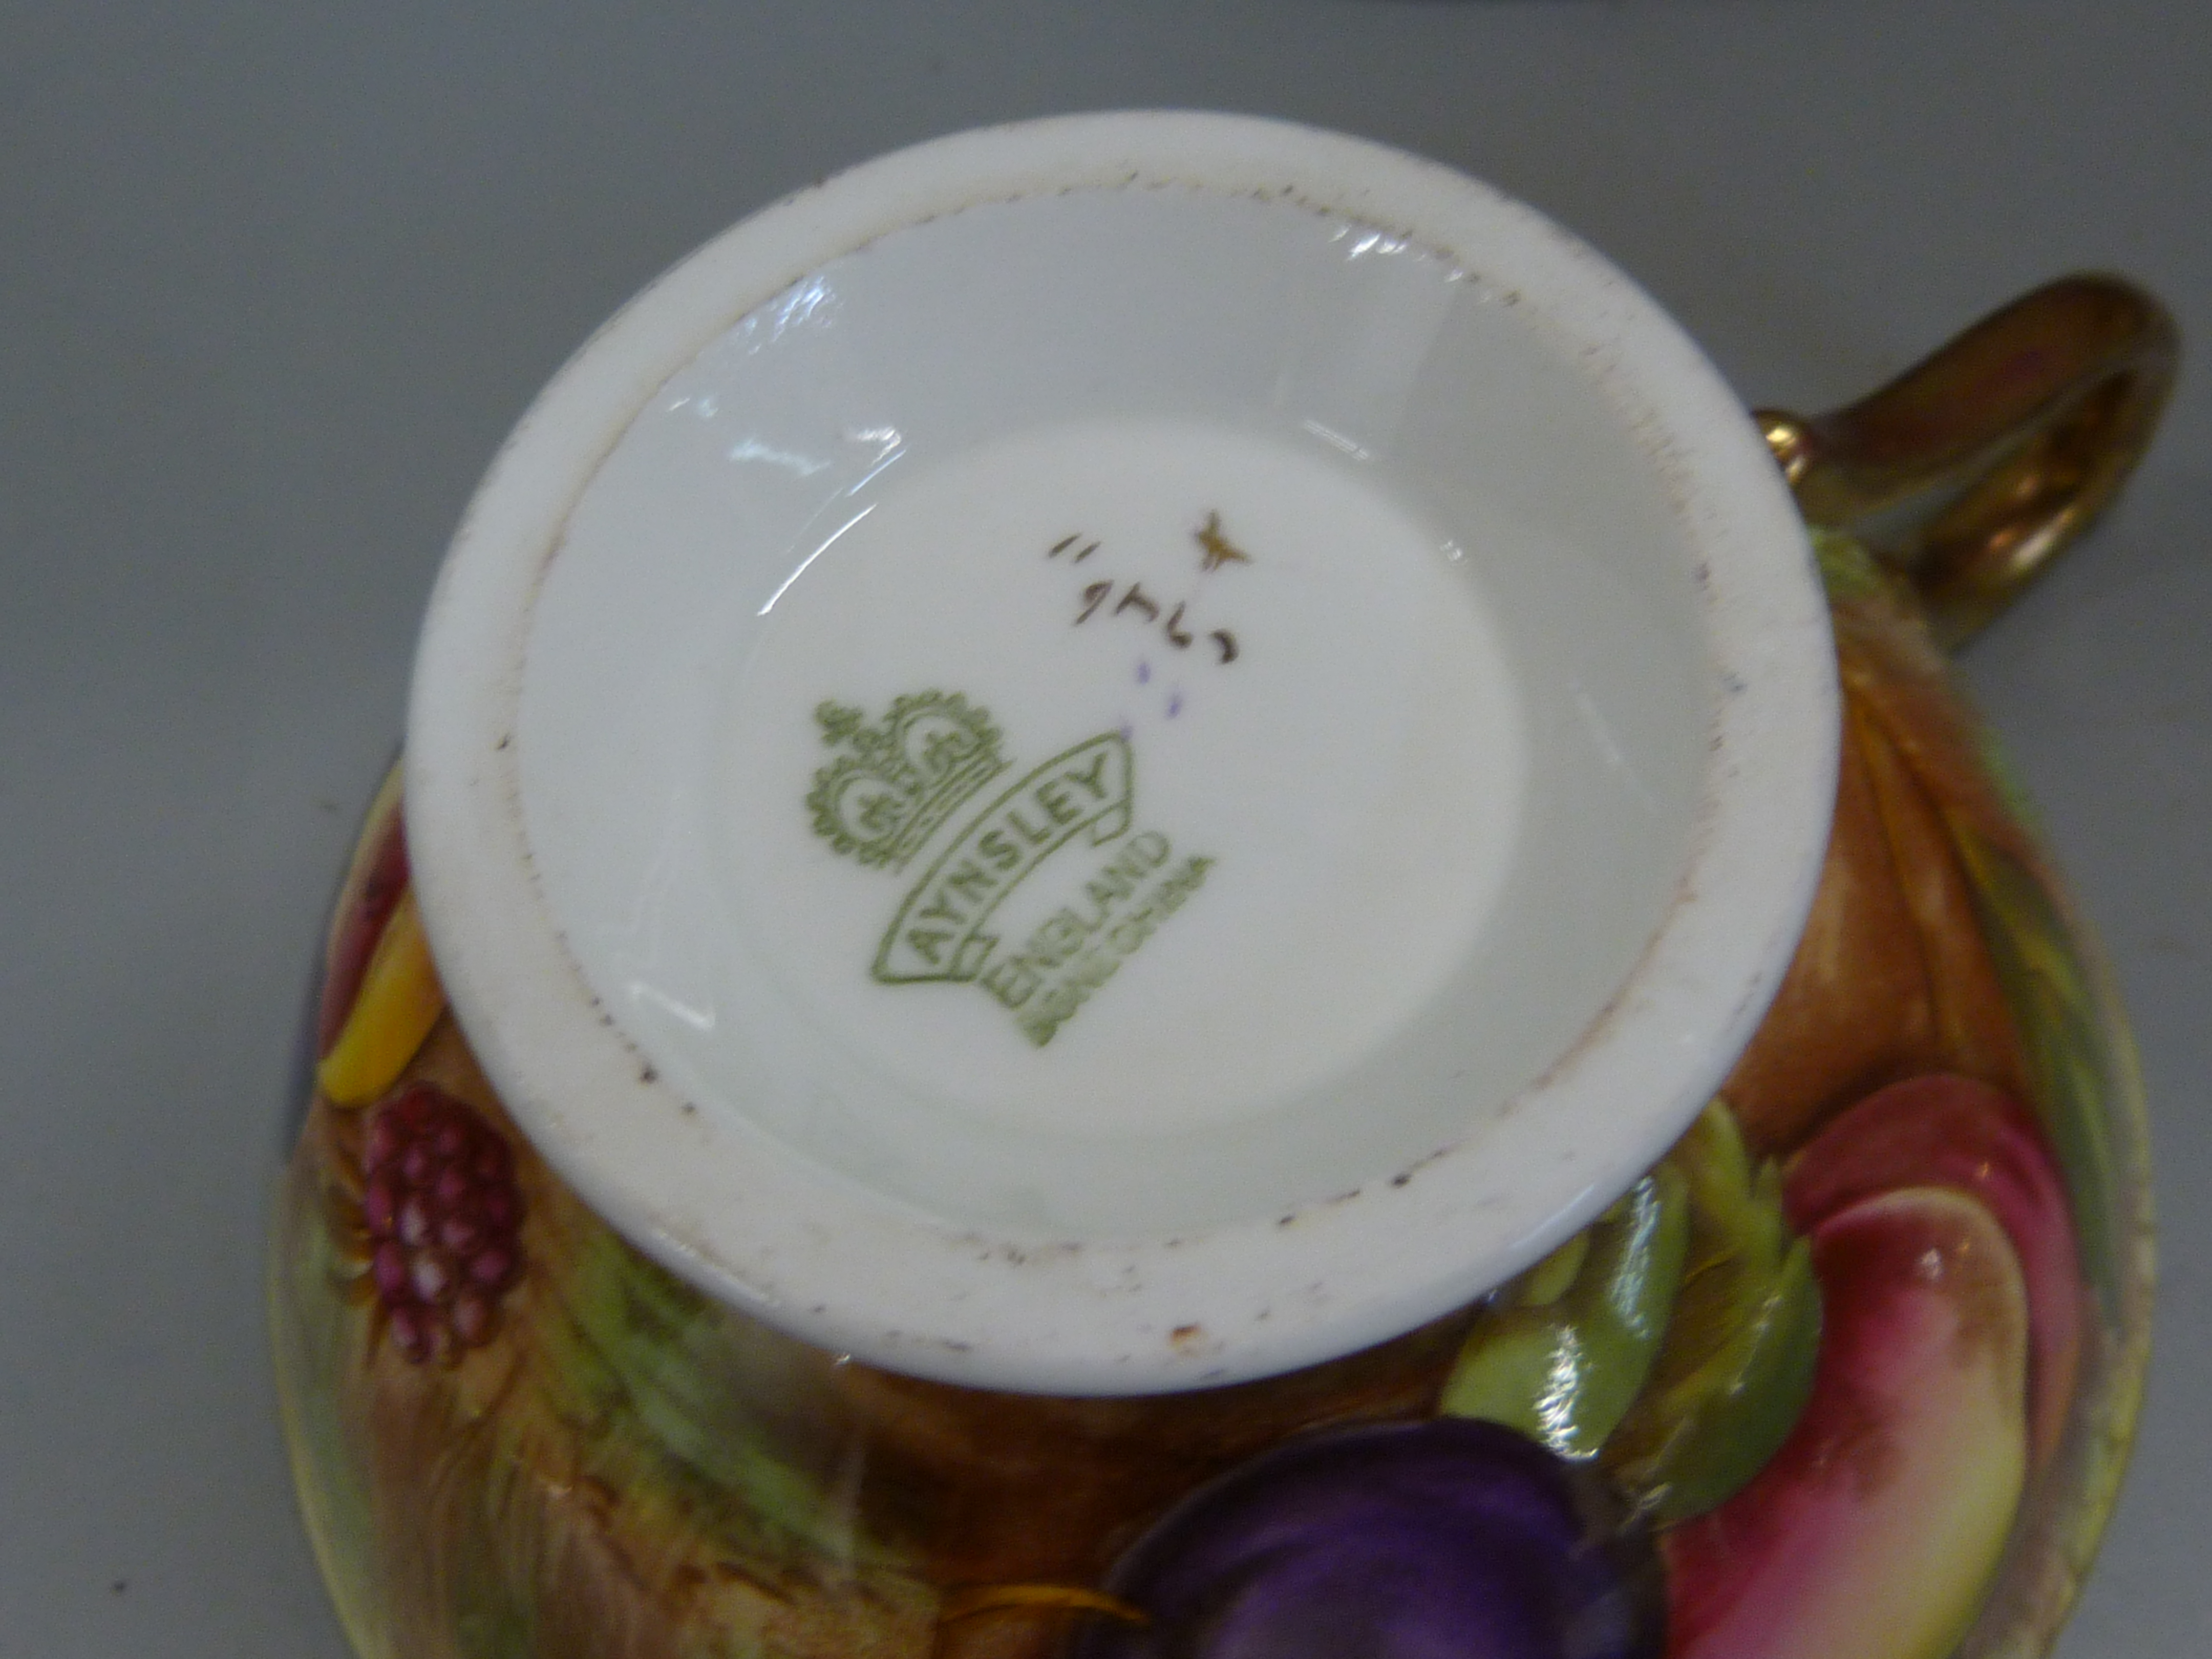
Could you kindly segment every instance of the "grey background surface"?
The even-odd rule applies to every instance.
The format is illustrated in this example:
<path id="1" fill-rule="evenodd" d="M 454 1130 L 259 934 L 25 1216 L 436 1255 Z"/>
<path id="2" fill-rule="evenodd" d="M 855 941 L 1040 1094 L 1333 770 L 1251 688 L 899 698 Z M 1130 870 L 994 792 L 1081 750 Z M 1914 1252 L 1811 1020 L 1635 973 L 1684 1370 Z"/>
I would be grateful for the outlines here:
<path id="1" fill-rule="evenodd" d="M 878 151 L 967 125 L 1073 109 L 1178 104 L 1271 112 L 1373 136 L 1455 163 L 1532 202 L 1605 248 L 1684 320 L 1747 399 L 1817 409 L 1861 392 L 2014 291 L 2076 266 L 2125 270 L 2165 294 L 2200 347 L 2212 341 L 2212 9 L 2189 3 L 1449 3 L 1443 0 L 990 0 L 556 9 L 486 4 L 78 6 L 0 3 L 0 1656 L 339 1656 L 344 1651 L 294 1516 L 267 1379 L 258 1260 L 312 939 L 355 817 L 398 735 L 414 624 L 446 540 L 480 471 L 535 390 L 596 323 L 670 260 L 773 197 Z M 2063 1654 L 2079 1659 L 2212 1652 L 2210 1207 L 2212 1026 L 2211 751 L 2212 391 L 2192 372 L 2140 481 L 2093 541 L 1965 659 L 2118 965 L 2136 1017 L 2156 1116 L 2165 1270 L 2159 1352 L 2133 1477 Z"/>

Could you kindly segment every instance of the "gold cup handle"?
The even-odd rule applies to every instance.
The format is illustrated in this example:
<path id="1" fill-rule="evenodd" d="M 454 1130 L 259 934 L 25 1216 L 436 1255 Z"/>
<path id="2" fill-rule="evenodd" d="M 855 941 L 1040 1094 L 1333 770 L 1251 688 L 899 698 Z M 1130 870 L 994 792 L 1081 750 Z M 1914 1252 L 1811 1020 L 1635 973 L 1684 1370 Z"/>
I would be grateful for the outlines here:
<path id="1" fill-rule="evenodd" d="M 1917 587 L 1939 641 L 1960 645 L 1998 614 L 2109 501 L 2146 450 L 2175 376 L 2179 338 L 2172 316 L 2154 297 L 2118 276 L 2077 274 L 2033 291 L 1984 319 L 1899 378 L 1856 403 L 1812 419 L 1765 409 L 1754 415 L 1808 522 L 1838 529 L 1899 512 L 1866 538 L 1875 552 Z"/>

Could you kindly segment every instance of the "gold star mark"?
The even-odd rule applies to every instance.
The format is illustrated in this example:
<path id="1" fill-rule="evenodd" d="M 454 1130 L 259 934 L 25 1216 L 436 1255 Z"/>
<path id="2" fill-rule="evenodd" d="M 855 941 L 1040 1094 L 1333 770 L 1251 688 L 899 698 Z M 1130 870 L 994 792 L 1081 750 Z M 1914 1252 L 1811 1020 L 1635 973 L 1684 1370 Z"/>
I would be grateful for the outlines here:
<path id="1" fill-rule="evenodd" d="M 1249 563 L 1252 562 L 1249 556 L 1230 542 L 1223 533 L 1218 512 L 1210 512 L 1206 524 L 1193 535 L 1203 550 L 1201 568 L 1203 572 L 1212 572 L 1231 562 Z"/>

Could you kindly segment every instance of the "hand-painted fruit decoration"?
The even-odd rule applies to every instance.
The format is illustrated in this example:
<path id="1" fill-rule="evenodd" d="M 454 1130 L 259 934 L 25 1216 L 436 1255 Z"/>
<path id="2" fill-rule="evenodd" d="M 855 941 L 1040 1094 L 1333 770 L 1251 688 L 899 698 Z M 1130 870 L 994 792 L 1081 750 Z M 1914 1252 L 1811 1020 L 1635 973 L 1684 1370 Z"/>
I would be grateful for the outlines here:
<path id="1" fill-rule="evenodd" d="M 362 1139 L 362 1223 L 373 1243 L 368 1272 L 392 1340 L 404 1358 L 418 1363 L 485 1344 L 495 1331 L 500 1299 L 520 1271 L 518 1230 L 523 1212 L 507 1142 L 465 1104 L 428 1083 L 406 1086 L 373 1114 Z"/>
<path id="2" fill-rule="evenodd" d="M 1194 1493 L 1153 1527 L 1109 1573 L 1103 1589 L 1136 1614 L 1090 1617 L 1072 1648 L 1075 1659 L 1658 1659 L 1663 1642 L 1656 1564 L 1643 1536 L 1618 1529 L 1601 1482 L 1523 1437 L 1492 1424 L 1442 1419 L 1337 1431 L 1291 1441 Z"/>
<path id="3" fill-rule="evenodd" d="M 1669 1155 L 1666 1165 L 1679 1171 L 1688 1194 L 1689 1237 L 1680 1287 L 1663 1347 L 1645 1385 L 1603 1449 L 1601 1460 L 1642 1515 L 1660 1524 L 1700 1514 L 1725 1500 L 1762 1468 L 1796 1424 L 1810 1393 L 1821 1332 L 1821 1298 L 1807 1244 L 1784 1219 L 1780 1168 L 1749 1155 L 1728 1106 L 1715 1101 Z"/>
<path id="4" fill-rule="evenodd" d="M 1447 1414 L 1504 1424 L 1570 1459 L 1595 1455 L 1636 1399 L 1660 1351 L 1680 1285 L 1689 1226 L 1685 1182 L 1669 1164 L 1662 1164 L 1592 1224 L 1507 1288 L 1471 1336 L 1439 1407 Z"/>
<path id="5" fill-rule="evenodd" d="M 2017 1260 L 2002 1230 L 1980 1204 L 1952 1190 L 1923 1187 L 1867 1199 L 1828 1218 L 1814 1231 L 1811 1251 L 1826 1296 L 1826 1322 L 1814 1393 L 1792 1436 L 1749 1485 L 1723 1507 L 1666 1533 L 1672 1659 L 1945 1659 L 1969 1626 L 2011 1530 L 2027 1463 L 2024 1391 L 2029 1307 Z"/>
<path id="6" fill-rule="evenodd" d="M 373 957 L 392 915 L 410 889 L 410 873 L 404 822 L 394 792 L 387 786 L 371 811 L 371 823 L 347 884 L 350 901 L 342 906 L 329 942 L 324 983 L 317 1016 L 316 1049 L 318 1060 L 328 1055 L 337 1043 L 361 992 Z"/>
<path id="7" fill-rule="evenodd" d="M 372 811 L 372 827 L 347 884 L 347 896 L 329 945 L 317 1032 L 317 1085 L 338 1107 L 360 1107 L 379 1097 L 397 1080 L 445 1009 L 445 1000 L 410 878 L 404 828 L 395 786 L 388 784 Z"/>
<path id="8" fill-rule="evenodd" d="M 1779 1167 L 1750 1158 L 1728 1106 L 1715 1101 L 1664 1161 L 1601 1219 L 1504 1289 L 1472 1332 L 1439 1409 L 1515 1426 L 1565 1457 L 1598 1457 L 1640 1516 L 1667 1522 L 1701 1512 L 1721 1502 L 1759 1470 L 1790 1431 L 1810 1390 L 1820 1329 L 1820 1304 L 1807 1248 L 1784 1221 Z"/>
<path id="9" fill-rule="evenodd" d="M 1837 823 L 1812 921 L 1776 1005 L 1717 1099 L 1668 1156 L 1598 1221 L 1493 1296 L 1376 1348 L 1285 1376 L 1173 1396 L 1097 1399 L 993 1395 L 843 1363 L 706 1297 L 612 1231 L 516 1134 L 445 1004 L 409 884 L 395 783 L 380 797 L 347 882 L 327 953 L 316 1097 L 284 1195 L 275 1302 L 283 1391 L 309 1522 L 364 1659 L 740 1653 L 823 1659 L 1947 1659 L 1960 1638 L 2041 1650 L 2115 1487 L 2141 1377 L 2147 1285 L 2140 1141 L 2119 1031 L 2033 841 L 2012 813 L 1918 624 L 1863 549 L 1823 535 L 1847 704 Z M 517 1249 L 528 1194 L 528 1277 Z"/>
<path id="10" fill-rule="evenodd" d="M 1841 1112 L 1783 1170 L 1750 1158 L 1728 1109 L 1717 1102 L 1628 1200 L 1504 1291 L 1471 1334 L 1441 1408 L 1519 1425 L 1566 1456 L 1596 1456 L 1636 1512 L 1660 1524 L 1670 1570 L 1674 1652 L 1681 1659 L 1766 1659 L 1794 1654 L 1941 1656 L 1970 1620 L 2008 1534 L 2030 1460 L 2056 1445 L 2071 1400 L 2088 1305 L 2059 1170 L 2032 1115 L 2000 1090 L 1939 1074 L 1894 1084 Z M 1664 1187 L 1687 1217 L 1687 1246 L 1629 1250 L 1640 1194 L 1653 1214 Z"/>
<path id="11" fill-rule="evenodd" d="M 1808 1230 L 1861 1199 L 1903 1187 L 1941 1185 L 1978 1200 L 2004 1229 L 2021 1264 L 2030 1315 L 2028 1394 L 2038 1460 L 2048 1455 L 2063 1428 L 2079 1363 L 2087 1297 L 2065 1188 L 2035 1119 L 2011 1097 L 1968 1079 L 1933 1075 L 1897 1084 L 1867 1098 L 1833 1121 L 1794 1159 L 1784 1197 L 1793 1225 Z"/>
<path id="12" fill-rule="evenodd" d="M 2031 1461 L 2049 1458 L 2072 1401 L 2088 1304 L 2063 1182 L 2039 1125 L 2020 1102 L 1971 1079 L 1937 1075 L 1890 1085 L 1831 1121 L 1793 1160 L 1782 1196 L 1792 1223 L 1808 1231 L 1828 1312 L 1812 1396 L 1791 1437 L 1734 1501 L 1666 1535 L 1675 1650 L 1682 1659 L 1760 1659 L 1775 1652 L 1942 1659 L 1967 1626 L 2009 1534 Z"/>

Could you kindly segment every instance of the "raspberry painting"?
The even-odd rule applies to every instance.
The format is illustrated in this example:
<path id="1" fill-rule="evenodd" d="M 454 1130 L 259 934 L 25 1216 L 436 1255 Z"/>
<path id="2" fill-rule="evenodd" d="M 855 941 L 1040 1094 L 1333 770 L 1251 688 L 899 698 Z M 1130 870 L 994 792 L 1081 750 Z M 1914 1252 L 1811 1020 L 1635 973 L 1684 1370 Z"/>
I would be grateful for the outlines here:
<path id="1" fill-rule="evenodd" d="M 496 1332 L 501 1298 L 519 1276 L 522 1262 L 517 1237 L 523 1208 L 506 1139 L 469 1106 L 432 1084 L 415 1081 L 375 1108 L 362 1143 L 362 1219 L 370 1241 L 369 1275 L 394 1345 L 406 1359 L 418 1364 L 482 1346 Z"/>

